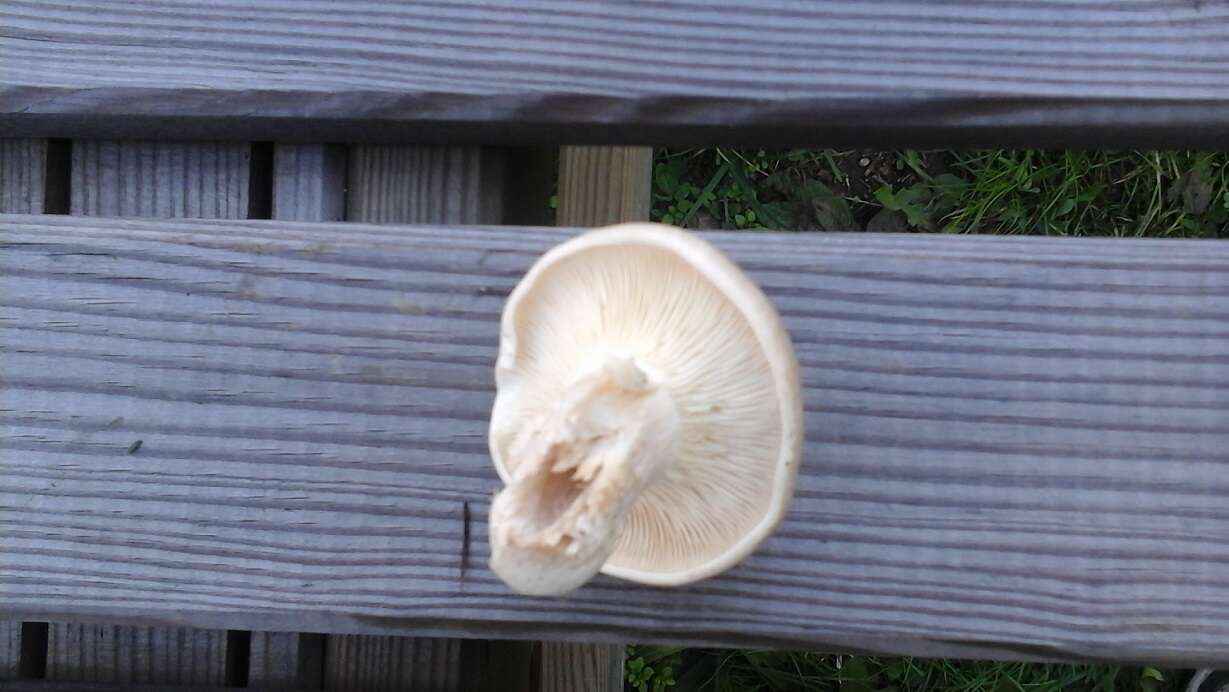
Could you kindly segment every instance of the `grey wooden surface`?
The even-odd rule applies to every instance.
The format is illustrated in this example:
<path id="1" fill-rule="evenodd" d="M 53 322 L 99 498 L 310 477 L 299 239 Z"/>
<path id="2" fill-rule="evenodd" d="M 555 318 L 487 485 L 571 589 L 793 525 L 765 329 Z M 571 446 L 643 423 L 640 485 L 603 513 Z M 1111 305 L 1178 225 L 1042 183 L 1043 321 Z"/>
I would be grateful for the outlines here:
<path id="1" fill-rule="evenodd" d="M 620 645 L 609 645 L 563 642 L 543 642 L 540 656 L 540 667 L 539 692 L 572 692 L 582 690 L 593 692 L 622 692 L 624 685 L 624 647 Z"/>
<path id="2" fill-rule="evenodd" d="M 1000 146 L 1025 143 L 1054 145 L 1223 146 L 1229 133 L 1229 51 L 1225 50 L 1229 4 L 1180 0 L 1129 2 L 1023 0 L 1006 5 L 968 0 L 875 4 L 830 0 L 808 3 L 696 2 L 488 2 L 480 0 L 409 4 L 391 1 L 348 4 L 345 13 L 317 3 L 231 0 L 200 6 L 164 0 L 122 4 L 96 0 L 76 3 L 8 2 L 1 7 L 0 127 L 22 135 L 424 141 L 667 144 L 749 141 L 790 144 Z"/>
<path id="3" fill-rule="evenodd" d="M 344 219 L 347 155 L 345 146 L 317 144 L 278 144 L 274 145 L 270 199 L 270 216 L 276 220 L 319 221 L 335 221 Z M 253 687 L 322 689 L 326 673 L 326 635 L 305 633 L 252 631 L 250 637 L 248 685 Z"/>
<path id="4" fill-rule="evenodd" d="M 46 165 L 47 141 L 36 139 L 0 139 L 0 213 L 42 213 L 44 206 L 44 185 Z"/>
<path id="5" fill-rule="evenodd" d="M 0 139 L 0 212 L 37 214 L 44 212 L 44 202 L 47 144 L 46 140 L 26 140 Z M 18 678 L 21 654 L 21 633 L 22 625 L 20 621 L 3 619 L 8 616 L 0 615 L 0 682 Z M 5 371 L 0 364 L 0 376 Z"/>
<path id="6" fill-rule="evenodd" d="M 328 638 L 325 658 L 327 665 L 323 689 L 338 692 L 364 692 L 372 690 L 433 690 L 446 691 L 467 689 L 461 686 L 465 663 L 462 659 L 462 639 L 351 635 Z M 468 665 L 479 665 L 478 661 L 470 661 Z"/>
<path id="7" fill-rule="evenodd" d="M 252 631 L 250 635 L 247 684 L 248 688 L 283 689 L 320 689 L 323 681 L 325 635 L 291 632 L 274 632 Z"/>
<path id="8" fill-rule="evenodd" d="M 134 216 L 176 218 L 244 218 L 248 216 L 250 146 L 246 143 L 75 140 L 72 148 L 70 213 L 95 216 Z"/>
<path id="9" fill-rule="evenodd" d="M 37 680 L 19 680 L 7 683 L 4 687 L 4 692 L 217 692 L 230 692 L 239 688 L 228 686 L 178 685 L 170 688 L 164 684 L 148 684 L 93 682 L 80 681 L 72 682 Z M 319 688 L 302 688 L 298 690 L 284 690 L 280 688 L 268 688 L 249 686 L 241 688 L 250 692 L 271 692 L 276 689 L 280 692 L 315 692 Z"/>
<path id="10" fill-rule="evenodd" d="M 0 682 L 18 678 L 21 648 L 21 623 L 16 621 L 0 620 Z"/>
<path id="11" fill-rule="evenodd" d="M 1229 504 L 1229 244 L 1173 241 L 759 233 L 710 235 L 759 280 L 782 310 L 802 361 L 809 435 L 797 495 L 786 523 L 747 562 L 723 576 L 684 589 L 658 590 L 600 578 L 571 598 L 542 600 L 513 596 L 488 570 L 484 515 L 497 483 L 485 442 L 499 311 L 505 295 L 533 260 L 567 231 L 248 222 L 5 216 L 0 222 L 0 320 L 5 386 L 0 392 L 0 526 L 6 539 L 0 610 L 19 618 L 83 617 L 215 627 L 366 633 L 789 646 L 955 656 L 1118 659 L 1171 664 L 1229 660 Z"/>
<path id="12" fill-rule="evenodd" d="M 652 149 L 648 147 L 604 147 L 566 146 L 561 148 L 558 187 L 558 225 L 577 227 L 599 226 L 628 221 L 649 221 L 652 202 Z"/>
<path id="13" fill-rule="evenodd" d="M 384 223 L 491 224 L 500 222 L 503 210 L 504 156 L 499 149 L 475 147 L 357 145 L 350 148 L 346 217 L 350 220 Z"/>
<path id="14" fill-rule="evenodd" d="M 490 148 L 374 145 L 349 146 L 347 174 L 345 181 L 345 216 L 348 221 L 380 223 L 425 223 L 449 224 L 501 222 L 503 208 L 505 155 L 499 150 Z M 405 690 L 431 689 L 440 692 L 477 689 L 480 681 L 465 678 L 466 669 L 483 669 L 488 662 L 488 648 L 495 654 L 506 653 L 493 650 L 511 646 L 500 642 L 465 656 L 459 639 L 335 634 L 328 637 L 324 665 L 325 689 L 347 692 L 354 690 L 399 692 Z M 323 183 L 336 189 L 339 179 L 331 175 Z M 497 689 L 512 687 L 512 681 L 503 680 Z"/>
<path id="15" fill-rule="evenodd" d="M 120 683 L 167 684 L 222 686 L 225 682 L 227 646 L 226 632 L 180 628 L 51 623 L 48 634 L 46 679 L 53 681 L 78 681 Z"/>
<path id="16" fill-rule="evenodd" d="M 73 140 L 71 151 L 69 211 L 72 215 L 215 218 L 245 219 L 249 211 L 250 147 L 247 143 Z M 221 685 L 227 682 L 227 632 L 220 630 L 207 631 L 178 628 L 156 628 L 51 622 L 48 637 L 47 676 L 50 680 L 132 683 Z"/>
<path id="17" fill-rule="evenodd" d="M 271 218 L 304 221 L 341 221 L 345 216 L 345 185 L 347 161 L 345 147 L 338 145 L 310 144 L 279 144 L 274 145 L 273 181 L 271 208 Z"/>

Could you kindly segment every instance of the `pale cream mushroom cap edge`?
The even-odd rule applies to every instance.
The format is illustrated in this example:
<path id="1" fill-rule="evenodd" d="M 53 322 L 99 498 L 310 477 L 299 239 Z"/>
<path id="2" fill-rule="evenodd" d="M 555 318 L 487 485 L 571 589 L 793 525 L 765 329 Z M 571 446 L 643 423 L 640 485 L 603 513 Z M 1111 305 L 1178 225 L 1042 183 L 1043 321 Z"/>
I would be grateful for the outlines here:
<path id="1" fill-rule="evenodd" d="M 514 591 L 554 596 L 576 589 L 598 572 L 659 587 L 681 585 L 720 573 L 746 558 L 780 523 L 790 503 L 800 463 L 804 426 L 798 364 L 789 336 L 769 299 L 731 260 L 699 236 L 667 225 L 632 223 L 593 230 L 563 242 L 543 255 L 514 289 L 503 310 L 489 443 L 493 461 L 506 487 L 493 500 L 490 519 L 491 567 Z"/>

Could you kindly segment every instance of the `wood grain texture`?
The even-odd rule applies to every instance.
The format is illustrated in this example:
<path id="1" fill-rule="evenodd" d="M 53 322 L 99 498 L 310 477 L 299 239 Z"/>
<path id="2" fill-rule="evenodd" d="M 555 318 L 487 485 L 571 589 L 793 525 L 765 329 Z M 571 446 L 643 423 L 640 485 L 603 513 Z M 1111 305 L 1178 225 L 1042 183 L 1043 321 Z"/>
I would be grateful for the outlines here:
<path id="1" fill-rule="evenodd" d="M 47 679 L 55 681 L 82 681 L 112 683 L 175 684 L 221 686 L 225 681 L 227 639 L 226 632 L 177 628 L 52 623 L 49 629 L 47 669 Z"/>
<path id="2" fill-rule="evenodd" d="M 177 685 L 171 687 L 161 684 L 107 683 L 78 681 L 74 682 L 35 680 L 20 680 L 5 684 L 4 692 L 230 692 L 238 688 L 227 686 Z M 243 689 L 249 692 L 267 692 L 273 689 L 277 689 L 281 692 L 288 692 L 278 688 L 264 688 L 248 686 Z M 299 692 L 307 692 L 317 690 L 319 688 L 302 688 Z"/>
<path id="3" fill-rule="evenodd" d="M 21 623 L 17 621 L 0 620 L 0 681 L 12 680 L 18 677 L 21 649 Z"/>
<path id="4" fill-rule="evenodd" d="M 324 635 L 284 632 L 267 632 L 251 631 L 247 687 L 271 689 L 317 689 L 321 688 L 324 663 Z"/>
<path id="5" fill-rule="evenodd" d="M 439 639 L 414 637 L 358 636 L 328 637 L 326 657 L 325 689 L 338 692 L 359 692 L 393 690 L 433 690 L 448 691 L 461 689 L 461 659 L 462 641 L 458 639 Z"/>
<path id="6" fill-rule="evenodd" d="M 543 642 L 541 653 L 541 667 L 539 692 L 569 692 L 579 690 L 619 692 L 623 690 L 624 647 L 619 645 L 584 644 L 565 642 Z"/>
<path id="7" fill-rule="evenodd" d="M 202 5 L 174 0 L 146 0 L 117 7 L 105 0 L 58 5 L 26 0 L 6 2 L 0 12 L 6 30 L 0 48 L 0 126 L 22 135 L 220 138 L 482 142 L 515 141 L 608 144 L 670 144 L 741 141 L 876 145 L 1058 145 L 1223 146 L 1229 131 L 1229 53 L 1224 50 L 1229 8 L 1224 2 L 1126 2 L 1022 0 L 1007 7 L 970 0 L 892 3 L 872 10 L 857 2 L 770 3 L 669 1 L 629 3 L 465 0 L 409 4 L 392 1 L 351 3 L 344 14 L 318 3 L 232 0 Z"/>
<path id="8" fill-rule="evenodd" d="M 558 207 L 558 225 L 579 227 L 607 225 L 620 222 L 649 220 L 651 204 L 652 149 L 647 147 L 590 147 L 564 146 L 560 152 Z"/>
<path id="9" fill-rule="evenodd" d="M 7 552 L 0 578 L 0 610 L 16 618 L 98 617 L 196 626 L 359 633 L 786 646 L 986 658 L 1109 659 L 1171 664 L 1222 663 L 1229 659 L 1229 505 L 1229 245 L 1216 242 L 819 234 L 707 234 L 758 279 L 782 311 L 802 362 L 809 437 L 794 504 L 781 529 L 736 570 L 690 587 L 663 591 L 601 577 L 569 599 L 532 599 L 512 595 L 486 567 L 486 505 L 498 484 L 485 446 L 500 309 L 507 293 L 540 252 L 571 233 L 555 230 L 7 216 L 0 220 L 0 339 L 5 385 L 0 394 L 0 522 Z"/>
<path id="10" fill-rule="evenodd" d="M 346 194 L 346 219 L 376 223 L 499 223 L 503 210 L 503 157 L 501 151 L 472 147 L 442 147 L 356 145 L 350 149 Z M 487 659 L 485 647 L 479 655 L 462 656 L 461 640 L 335 634 L 327 637 L 324 676 L 327 689 L 399 691 L 423 689 L 447 691 L 477 688 L 474 679 L 462 680 L 467 669 L 482 670 Z M 502 645 L 493 643 L 488 648 L 497 648 Z"/>
<path id="11" fill-rule="evenodd" d="M 0 139 L 0 213 L 43 213 L 47 148 L 47 141 L 39 139 Z"/>
<path id="12" fill-rule="evenodd" d="M 339 145 L 301 144 L 278 144 L 274 146 L 272 218 L 302 221 L 341 221 L 345 214 L 346 149 Z"/>
<path id="13" fill-rule="evenodd" d="M 492 224 L 501 221 L 504 160 L 500 150 L 476 147 L 394 146 L 355 145 L 350 151 L 346 217 L 350 220 L 377 223 L 429 223 Z"/>
<path id="14" fill-rule="evenodd" d="M 78 140 L 73 142 L 69 210 L 73 215 L 222 218 L 245 218 L 248 212 L 250 147 L 245 143 L 123 141 Z M 52 622 L 49 631 L 48 679 L 109 682 L 185 683 L 219 685 L 226 681 L 226 632 L 219 630 L 211 631 Z"/>
<path id="15" fill-rule="evenodd" d="M 73 144 L 72 152 L 70 213 L 77 215 L 102 216 L 132 216 L 174 218 L 246 218 L 248 211 L 250 146 L 244 143 L 124 141 L 77 140 Z"/>

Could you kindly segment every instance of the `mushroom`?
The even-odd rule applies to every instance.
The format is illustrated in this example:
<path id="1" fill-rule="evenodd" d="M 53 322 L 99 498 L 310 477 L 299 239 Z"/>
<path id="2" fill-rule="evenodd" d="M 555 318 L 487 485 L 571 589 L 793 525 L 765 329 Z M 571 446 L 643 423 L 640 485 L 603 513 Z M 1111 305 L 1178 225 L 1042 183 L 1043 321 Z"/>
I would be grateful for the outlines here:
<path id="1" fill-rule="evenodd" d="M 506 487 L 495 496 L 490 513 L 491 568 L 512 588 L 526 594 L 559 595 L 581 586 L 598 572 L 646 584 L 673 586 L 712 576 L 740 562 L 776 527 L 787 510 L 797 474 L 804 430 L 797 360 L 778 314 L 762 291 L 730 260 L 698 236 L 664 225 L 634 222 L 591 231 L 556 246 L 539 259 L 511 294 L 503 311 L 489 443 L 493 461 Z"/>

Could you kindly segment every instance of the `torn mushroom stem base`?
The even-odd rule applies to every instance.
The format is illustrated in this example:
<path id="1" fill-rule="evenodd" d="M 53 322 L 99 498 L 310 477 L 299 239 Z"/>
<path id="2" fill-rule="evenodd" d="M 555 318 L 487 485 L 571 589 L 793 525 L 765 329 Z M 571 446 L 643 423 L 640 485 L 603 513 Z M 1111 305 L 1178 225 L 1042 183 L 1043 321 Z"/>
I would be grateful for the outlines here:
<path id="1" fill-rule="evenodd" d="M 524 426 L 511 451 L 517 462 L 511 483 L 495 497 L 491 510 L 491 568 L 513 588 L 528 595 L 559 595 L 579 587 L 595 575 L 613 552 L 627 515 L 645 488 L 662 474 L 676 457 L 679 418 L 674 402 L 664 389 L 657 385 L 631 359 L 611 357 L 592 373 L 580 377 L 554 409 Z"/>

